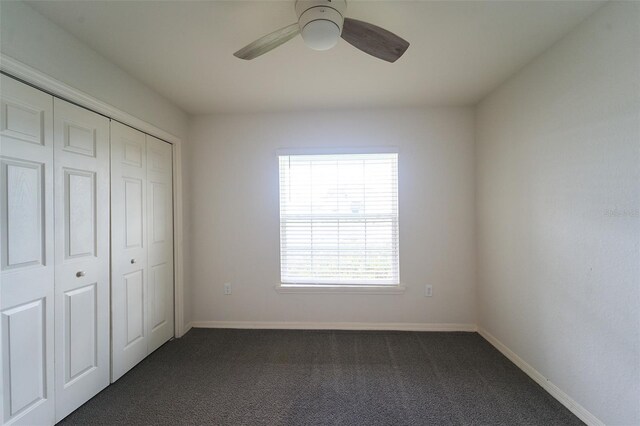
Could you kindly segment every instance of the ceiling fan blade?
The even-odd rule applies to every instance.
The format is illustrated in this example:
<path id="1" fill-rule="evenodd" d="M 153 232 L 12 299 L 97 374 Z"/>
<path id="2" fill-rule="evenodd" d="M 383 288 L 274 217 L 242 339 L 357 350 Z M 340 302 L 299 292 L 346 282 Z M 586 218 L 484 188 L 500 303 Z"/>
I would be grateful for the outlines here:
<path id="1" fill-rule="evenodd" d="M 350 44 L 366 53 L 389 62 L 394 62 L 402 56 L 409 46 L 410 43 L 396 35 L 384 29 L 369 23 L 345 17 L 341 37 Z"/>
<path id="2" fill-rule="evenodd" d="M 241 59 L 250 60 L 270 51 L 275 48 L 283 44 L 299 34 L 300 30 L 297 22 L 286 27 L 280 29 L 260 38 L 234 53 L 235 56 Z"/>

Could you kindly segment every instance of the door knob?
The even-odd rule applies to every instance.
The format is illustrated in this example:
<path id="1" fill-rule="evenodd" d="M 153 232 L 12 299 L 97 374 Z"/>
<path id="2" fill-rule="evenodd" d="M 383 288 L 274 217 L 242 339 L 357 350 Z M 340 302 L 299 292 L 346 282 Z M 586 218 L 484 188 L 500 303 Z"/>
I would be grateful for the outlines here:
<path id="1" fill-rule="evenodd" d="M 81 278 L 79 277 L 83 277 L 85 276 L 85 272 L 83 271 L 79 271 L 76 273 L 76 277 Z"/>
<path id="2" fill-rule="evenodd" d="M 134 264 L 138 261 L 134 258 L 132 258 L 130 262 L 132 264 Z"/>

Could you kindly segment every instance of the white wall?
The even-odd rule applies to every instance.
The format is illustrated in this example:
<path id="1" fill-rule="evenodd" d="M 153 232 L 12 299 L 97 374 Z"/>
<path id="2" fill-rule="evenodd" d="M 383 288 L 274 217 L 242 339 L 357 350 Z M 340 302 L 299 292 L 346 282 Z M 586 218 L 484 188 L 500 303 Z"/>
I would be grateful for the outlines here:
<path id="1" fill-rule="evenodd" d="M 394 110 L 206 116 L 193 119 L 189 138 L 192 145 L 190 166 L 192 191 L 192 205 L 191 264 L 195 321 L 246 321 L 410 323 L 444 323 L 475 324 L 474 192 L 473 177 L 474 145 L 474 117 L 472 108 Z M 277 148 L 289 147 L 386 146 L 399 146 L 400 276 L 408 291 L 401 295 L 278 294 L 273 288 L 279 281 L 279 229 Z M 233 295 L 223 296 L 223 282 L 232 282 Z M 434 297 L 424 298 L 424 285 L 433 284 Z"/>
<path id="2" fill-rule="evenodd" d="M 188 129 L 188 115 L 167 100 L 101 56 L 67 32 L 38 13 L 25 3 L 18 1 L 0 1 L 0 52 L 25 64 L 55 79 L 79 90 L 149 123 L 182 139 L 183 169 L 187 169 L 188 147 L 186 140 Z M 185 268 L 185 324 L 191 321 L 191 297 L 187 270 Z M 188 180 L 185 176 L 183 180 L 184 208 L 184 216 L 188 219 Z M 184 226 L 188 229 L 189 225 L 185 220 Z M 185 257 L 189 246 L 185 245 Z"/>
<path id="3" fill-rule="evenodd" d="M 605 424 L 640 425 L 640 28 L 640 3 L 614 1 L 600 9 L 580 26 L 483 101 L 477 109 L 477 160 L 479 324 Z"/>
<path id="4" fill-rule="evenodd" d="M 1 1 L 0 6 L 0 50 L 5 54 L 62 82 L 179 137 L 184 138 L 187 133 L 188 120 L 186 114 L 167 100 L 140 82 L 134 79 L 117 66 L 98 54 L 89 47 L 21 1 Z"/>

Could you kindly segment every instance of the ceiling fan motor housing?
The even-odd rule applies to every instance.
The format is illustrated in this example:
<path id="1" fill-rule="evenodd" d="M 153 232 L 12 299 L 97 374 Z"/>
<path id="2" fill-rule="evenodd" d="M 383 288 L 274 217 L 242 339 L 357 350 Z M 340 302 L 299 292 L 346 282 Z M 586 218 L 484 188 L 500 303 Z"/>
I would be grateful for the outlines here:
<path id="1" fill-rule="evenodd" d="M 344 14 L 346 10 L 346 0 L 297 0 L 295 4 L 295 8 L 298 18 L 298 22 L 302 36 L 306 44 L 310 47 L 317 50 L 326 50 L 332 48 L 337 42 L 343 29 Z"/>

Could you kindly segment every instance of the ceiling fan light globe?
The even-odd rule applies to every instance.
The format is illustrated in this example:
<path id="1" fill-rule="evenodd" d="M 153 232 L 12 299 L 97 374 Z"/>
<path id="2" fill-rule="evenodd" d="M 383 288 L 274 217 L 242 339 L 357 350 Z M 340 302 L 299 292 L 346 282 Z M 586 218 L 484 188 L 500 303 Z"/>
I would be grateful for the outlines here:
<path id="1" fill-rule="evenodd" d="M 304 27 L 301 32 L 302 37 L 306 45 L 310 48 L 315 50 L 322 51 L 330 49 L 336 45 L 340 37 L 340 29 L 333 21 L 321 19 L 309 22 Z"/>

